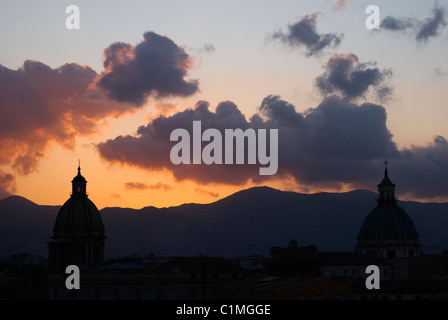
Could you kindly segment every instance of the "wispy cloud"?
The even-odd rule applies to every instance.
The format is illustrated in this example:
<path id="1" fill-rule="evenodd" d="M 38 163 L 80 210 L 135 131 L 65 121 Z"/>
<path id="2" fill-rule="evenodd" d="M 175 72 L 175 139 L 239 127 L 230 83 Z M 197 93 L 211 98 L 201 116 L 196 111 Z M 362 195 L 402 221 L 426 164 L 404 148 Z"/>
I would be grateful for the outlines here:
<path id="1" fill-rule="evenodd" d="M 172 188 L 172 186 L 161 183 L 154 184 L 148 185 L 147 183 L 137 182 L 126 182 L 124 185 L 125 190 L 139 190 L 152 189 L 156 189 L 171 190 Z"/>
<path id="2" fill-rule="evenodd" d="M 288 25 L 288 29 L 286 32 L 278 31 L 268 35 L 268 39 L 275 41 L 278 41 L 291 47 L 305 47 L 305 56 L 313 56 L 321 53 L 328 48 L 336 48 L 341 43 L 343 36 L 342 34 L 331 33 L 321 34 L 317 32 L 317 16 L 321 13 L 315 13 L 307 16 L 292 24 Z"/>
<path id="3" fill-rule="evenodd" d="M 416 41 L 420 43 L 424 43 L 428 42 L 430 38 L 434 38 L 440 35 L 442 31 L 447 25 L 446 18 L 446 8 L 436 3 L 432 10 L 432 15 L 422 21 L 416 19 L 412 17 L 399 17 L 386 16 L 381 23 L 381 30 L 385 30 L 391 32 L 396 32 L 410 35 L 415 38 Z"/>
<path id="4" fill-rule="evenodd" d="M 199 194 L 203 194 L 213 197 L 219 197 L 219 193 L 214 192 L 200 188 L 196 188 L 195 191 L 195 192 Z"/>

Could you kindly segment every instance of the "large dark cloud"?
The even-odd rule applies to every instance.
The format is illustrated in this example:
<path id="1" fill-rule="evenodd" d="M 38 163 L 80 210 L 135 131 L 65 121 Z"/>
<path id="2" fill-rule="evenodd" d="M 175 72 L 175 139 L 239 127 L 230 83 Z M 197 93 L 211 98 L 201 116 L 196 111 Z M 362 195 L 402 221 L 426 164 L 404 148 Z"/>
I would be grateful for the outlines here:
<path id="1" fill-rule="evenodd" d="M 172 165 L 169 156 L 171 148 L 176 142 L 170 142 L 170 131 L 179 128 L 184 128 L 192 134 L 192 121 L 202 120 L 202 129 L 217 128 L 222 132 L 226 128 L 254 128 L 279 129 L 279 167 L 276 177 L 293 177 L 299 184 L 317 188 L 340 188 L 345 187 L 374 189 L 382 178 L 382 163 L 386 158 L 391 162 L 390 174 L 399 187 L 400 195 L 408 194 L 414 196 L 429 199 L 444 196 L 448 193 L 447 182 L 448 144 L 443 137 L 436 137 L 434 143 L 427 146 L 417 146 L 402 150 L 398 149 L 386 124 L 387 117 L 386 110 L 380 105 L 370 103 L 356 104 L 336 96 L 328 96 L 316 107 L 301 113 L 296 111 L 294 106 L 276 96 L 267 96 L 262 102 L 257 113 L 247 120 L 236 105 L 228 101 L 220 103 L 214 112 L 210 110 L 209 104 L 201 100 L 194 108 L 185 110 L 168 117 L 161 116 L 139 129 L 136 136 L 120 136 L 97 145 L 100 155 L 105 160 L 153 170 L 168 169 L 177 180 L 192 180 L 204 184 L 212 183 L 241 184 L 251 181 L 262 183 L 273 176 L 260 176 L 258 170 L 259 165 L 218 165 L 190 164 Z"/>
<path id="2" fill-rule="evenodd" d="M 437 37 L 446 26 L 447 25 L 445 8 L 436 3 L 432 11 L 432 15 L 422 21 L 416 19 L 412 17 L 403 17 L 399 18 L 390 16 L 385 17 L 381 23 L 381 29 L 392 32 L 398 32 L 408 34 L 416 38 L 416 42 L 425 43 L 432 37 Z"/>
<path id="3" fill-rule="evenodd" d="M 414 146 L 401 151 L 399 157 L 394 159 L 395 162 L 393 171 L 397 181 L 400 181 L 399 189 L 406 193 L 413 198 L 422 198 L 438 200 L 445 198 L 448 193 L 448 142 L 443 136 L 435 136 L 433 142 L 425 146 Z"/>
<path id="4" fill-rule="evenodd" d="M 288 31 L 286 32 L 278 31 L 270 35 L 271 40 L 278 40 L 292 47 L 298 46 L 299 47 L 305 47 L 306 51 L 305 52 L 306 56 L 311 56 L 319 54 L 328 48 L 336 48 L 341 42 L 343 35 L 334 33 L 318 34 L 316 26 L 316 20 L 319 13 L 315 13 L 311 15 L 307 15 L 301 20 L 293 24 L 288 25 Z"/>
<path id="5" fill-rule="evenodd" d="M 387 84 L 392 74 L 391 70 L 381 70 L 373 63 L 360 63 L 356 55 L 352 54 L 334 54 L 329 59 L 325 66 L 325 72 L 316 78 L 316 86 L 324 96 L 338 94 L 349 99 L 365 97 L 369 90 L 373 90 L 380 101 L 384 101 L 391 97 L 392 92 L 392 88 Z"/>
<path id="6" fill-rule="evenodd" d="M 173 172 L 174 177 L 180 180 L 190 179 L 202 183 L 218 183 L 243 184 L 250 180 L 261 181 L 267 178 L 259 175 L 258 165 L 172 165 L 169 157 L 170 151 L 175 143 L 170 141 L 170 134 L 174 129 L 183 128 L 192 133 L 192 121 L 202 120 L 202 130 L 214 127 L 223 133 L 225 128 L 232 129 L 262 128 L 279 130 L 279 175 L 293 175 L 300 183 L 331 185 L 343 182 L 356 182 L 362 177 L 366 177 L 365 167 L 372 161 L 395 155 L 397 150 L 386 127 L 386 114 L 384 108 L 378 105 L 370 104 L 357 105 L 346 102 L 335 96 L 325 99 L 319 106 L 304 113 L 298 113 L 292 105 L 275 96 L 268 96 L 263 100 L 258 113 L 247 120 L 235 104 L 227 101 L 219 104 L 213 113 L 206 102 L 199 102 L 194 109 L 188 109 L 169 117 L 160 116 L 147 125 L 139 128 L 136 136 L 121 136 L 99 144 L 98 149 L 102 157 L 108 161 L 125 163 L 153 170 L 165 168 Z"/>
<path id="7" fill-rule="evenodd" d="M 170 39 L 152 32 L 146 32 L 144 36 L 144 40 L 135 46 L 125 43 L 114 43 L 104 50 L 104 67 L 106 71 L 102 74 L 98 82 L 99 87 L 107 91 L 110 97 L 118 101 L 127 102 L 139 105 L 143 104 L 149 96 L 161 97 L 176 96 L 189 96 L 199 91 L 198 82 L 194 80 L 186 81 L 185 77 L 191 68 L 192 61 L 187 53 Z"/>
<path id="8" fill-rule="evenodd" d="M 178 128 L 186 129 L 192 138 L 192 125 L 194 120 L 201 120 L 202 131 L 211 128 L 217 128 L 223 135 L 225 129 L 240 128 L 244 130 L 249 128 L 250 124 L 235 104 L 228 101 L 219 103 L 214 113 L 209 110 L 209 103 L 200 100 L 193 109 L 188 109 L 177 113 L 169 117 L 159 116 L 147 125 L 139 127 L 136 136 L 119 136 L 98 145 L 100 156 L 108 161 L 124 163 L 152 170 L 160 170 L 164 168 L 171 170 L 177 180 L 194 180 L 200 183 L 221 182 L 232 184 L 242 184 L 258 173 L 258 165 L 245 166 L 237 165 L 172 165 L 170 158 L 170 150 L 176 143 L 170 141 L 170 135 L 172 131 Z"/>
<path id="9" fill-rule="evenodd" d="M 21 67 L 14 71 L 0 64 L 0 166 L 7 166 L 16 174 L 26 175 L 37 170 L 39 164 L 51 146 L 55 143 L 67 148 L 74 148 L 78 136 L 89 136 L 100 131 L 104 119 L 121 115 L 139 108 L 144 99 L 150 95 L 161 97 L 175 95 L 184 96 L 198 91 L 196 82 L 186 82 L 183 78 L 189 69 L 190 57 L 171 40 L 153 33 L 146 33 L 142 42 L 134 47 L 121 43 L 113 44 L 105 50 L 104 72 L 99 74 L 89 66 L 84 66 L 74 63 L 69 63 L 53 68 L 41 62 L 30 60 L 25 61 Z M 14 192 L 14 173 L 0 171 L 0 196 Z"/>
<path id="10" fill-rule="evenodd" d="M 262 116 L 266 118 L 265 126 L 279 128 L 279 171 L 292 175 L 298 182 L 314 186 L 338 186 L 342 183 L 355 184 L 368 180 L 374 163 L 380 159 L 390 158 L 397 154 L 397 149 L 391 134 L 386 126 L 386 112 L 382 106 L 369 103 L 359 105 L 348 102 L 336 96 L 331 96 L 325 99 L 315 108 L 310 109 L 303 113 L 294 112 L 297 121 L 291 122 L 291 105 L 276 96 L 269 96 L 264 99 L 260 108 Z"/>

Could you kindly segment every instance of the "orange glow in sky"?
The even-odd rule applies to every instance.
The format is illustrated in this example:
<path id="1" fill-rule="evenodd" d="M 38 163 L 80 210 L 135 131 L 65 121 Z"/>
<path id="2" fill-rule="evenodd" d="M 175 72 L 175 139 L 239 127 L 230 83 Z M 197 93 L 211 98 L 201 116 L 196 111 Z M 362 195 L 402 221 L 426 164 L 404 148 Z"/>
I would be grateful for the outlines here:
<path id="1" fill-rule="evenodd" d="M 433 21 L 423 40 L 409 30 L 399 33 L 387 29 L 369 30 L 365 27 L 365 2 L 345 1 L 264 1 L 254 6 L 252 2 L 230 1 L 200 1 L 176 2 L 176 6 L 156 1 L 136 2 L 131 5 L 121 2 L 113 3 L 105 14 L 102 5 L 88 1 L 78 1 L 82 18 L 80 30 L 67 30 L 64 23 L 66 17 L 64 5 L 56 1 L 47 0 L 22 6 L 13 2 L 0 3 L 0 31 L 0 46 L 0 198 L 16 194 L 42 205 L 62 205 L 70 195 L 71 185 L 80 158 L 82 174 L 88 181 L 87 192 L 99 209 L 112 206 L 139 208 L 147 206 L 166 207 L 190 203 L 211 203 L 246 188 L 262 185 L 297 192 L 342 192 L 362 187 L 374 191 L 381 178 L 384 158 L 390 160 L 390 174 L 402 199 L 429 201 L 448 201 L 448 136 L 446 98 L 448 71 L 444 54 L 448 51 L 446 22 L 437 20 L 434 11 L 448 12 L 445 2 L 376 1 L 383 17 L 413 17 L 422 23 Z M 186 119 L 187 109 L 193 109 L 202 102 L 209 105 L 207 113 L 197 112 L 192 118 L 213 119 L 212 124 L 244 124 L 279 129 L 279 174 L 264 180 L 251 176 L 239 184 L 229 182 L 229 177 L 243 173 L 229 168 L 228 175 L 210 170 L 210 178 L 204 173 L 208 168 L 198 166 L 198 177 L 169 164 L 162 165 L 159 159 L 168 158 L 166 148 L 169 141 L 156 141 L 153 136 Z M 216 110 L 221 103 L 226 104 L 221 113 Z M 98 147 L 107 144 L 109 154 Z M 319 39 L 314 43 L 306 43 L 305 39 Z M 159 127 L 151 126 L 160 119 Z"/>

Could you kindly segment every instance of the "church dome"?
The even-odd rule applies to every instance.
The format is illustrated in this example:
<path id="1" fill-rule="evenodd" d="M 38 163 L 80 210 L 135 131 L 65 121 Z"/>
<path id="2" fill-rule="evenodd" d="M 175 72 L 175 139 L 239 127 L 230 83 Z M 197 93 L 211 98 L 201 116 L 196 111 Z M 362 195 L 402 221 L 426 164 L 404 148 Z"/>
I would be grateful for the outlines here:
<path id="1" fill-rule="evenodd" d="M 420 255 L 420 249 L 419 236 L 416 228 L 411 218 L 403 209 L 398 206 L 395 196 L 395 186 L 388 176 L 387 165 L 386 161 L 385 175 L 378 187 L 379 194 L 377 206 L 369 213 L 362 224 L 358 234 L 356 249 L 358 253 L 369 255 L 374 255 L 385 258 L 406 257 L 414 257 Z"/>
<path id="2" fill-rule="evenodd" d="M 100 212 L 92 201 L 88 197 L 86 190 L 87 181 L 81 174 L 81 170 L 78 165 L 78 174 L 72 179 L 72 193 L 70 197 L 59 210 L 54 226 L 52 240 L 48 242 L 49 246 L 49 252 L 48 267 L 51 272 L 61 272 L 69 265 L 81 265 L 89 267 L 96 267 L 101 266 L 104 262 L 105 229 Z"/>
<path id="3" fill-rule="evenodd" d="M 72 192 L 71 196 L 63 205 L 60 209 L 57 216 L 54 227 L 54 234 L 53 238 L 57 238 L 62 237 L 66 238 L 79 237 L 104 237 L 104 225 L 99 211 L 93 202 L 88 197 L 86 190 L 86 179 L 81 174 L 79 166 L 78 168 L 78 174 L 72 179 Z"/>

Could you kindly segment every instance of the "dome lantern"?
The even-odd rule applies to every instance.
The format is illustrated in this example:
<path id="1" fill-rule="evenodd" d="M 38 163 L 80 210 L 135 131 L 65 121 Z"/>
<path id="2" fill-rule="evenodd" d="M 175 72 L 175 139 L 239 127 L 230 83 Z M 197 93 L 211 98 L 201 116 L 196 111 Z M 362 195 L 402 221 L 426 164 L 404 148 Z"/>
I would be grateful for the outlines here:
<path id="1" fill-rule="evenodd" d="M 379 193 L 379 195 L 378 202 L 384 205 L 388 204 L 392 205 L 396 204 L 395 191 L 395 186 L 392 182 L 388 176 L 388 172 L 387 167 L 388 161 L 386 160 L 384 161 L 385 169 L 385 174 L 383 179 L 380 184 L 377 185 Z"/>
<path id="2" fill-rule="evenodd" d="M 87 182 L 85 178 L 81 175 L 81 173 L 80 162 L 78 165 L 78 172 L 77 176 L 74 177 L 72 181 L 72 196 L 87 196 L 86 190 L 86 186 Z"/>

